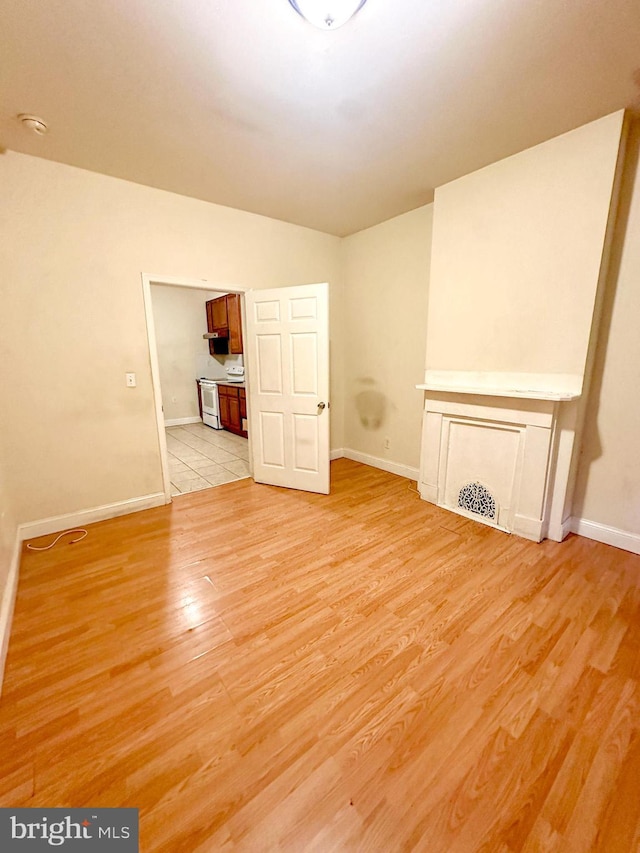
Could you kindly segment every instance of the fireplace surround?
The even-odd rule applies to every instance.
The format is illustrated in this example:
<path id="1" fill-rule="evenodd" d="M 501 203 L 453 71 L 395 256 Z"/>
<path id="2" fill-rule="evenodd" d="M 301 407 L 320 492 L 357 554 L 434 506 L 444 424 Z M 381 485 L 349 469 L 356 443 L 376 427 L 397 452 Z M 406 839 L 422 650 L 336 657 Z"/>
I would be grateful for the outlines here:
<path id="1" fill-rule="evenodd" d="M 422 498 L 477 521 L 537 541 L 547 537 L 560 542 L 568 531 L 571 488 L 571 462 L 575 445 L 577 416 L 580 394 L 574 377 L 517 376 L 512 374 L 473 375 L 454 372 L 427 371 L 425 383 L 416 387 L 425 392 L 422 433 L 421 463 L 418 487 Z"/>

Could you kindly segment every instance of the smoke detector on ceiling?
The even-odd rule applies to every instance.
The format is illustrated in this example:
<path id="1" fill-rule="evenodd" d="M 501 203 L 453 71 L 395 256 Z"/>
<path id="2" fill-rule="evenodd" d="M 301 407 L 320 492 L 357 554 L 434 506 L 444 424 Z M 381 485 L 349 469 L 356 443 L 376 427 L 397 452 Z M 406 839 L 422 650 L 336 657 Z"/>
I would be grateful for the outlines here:
<path id="1" fill-rule="evenodd" d="M 48 126 L 44 120 L 40 117 L 28 114 L 18 114 L 18 120 L 22 123 L 23 127 L 29 130 L 39 136 L 45 135 L 48 131 Z"/>

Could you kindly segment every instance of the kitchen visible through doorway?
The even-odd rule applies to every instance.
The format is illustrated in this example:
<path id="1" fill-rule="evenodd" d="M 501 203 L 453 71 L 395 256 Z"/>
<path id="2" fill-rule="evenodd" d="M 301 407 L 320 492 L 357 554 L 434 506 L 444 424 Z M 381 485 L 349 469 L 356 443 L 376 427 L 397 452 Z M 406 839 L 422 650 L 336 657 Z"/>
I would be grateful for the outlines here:
<path id="1" fill-rule="evenodd" d="M 248 457 L 248 440 L 224 430 L 215 430 L 201 423 L 197 423 L 166 428 L 166 435 L 172 496 L 205 489 L 250 476 Z"/>

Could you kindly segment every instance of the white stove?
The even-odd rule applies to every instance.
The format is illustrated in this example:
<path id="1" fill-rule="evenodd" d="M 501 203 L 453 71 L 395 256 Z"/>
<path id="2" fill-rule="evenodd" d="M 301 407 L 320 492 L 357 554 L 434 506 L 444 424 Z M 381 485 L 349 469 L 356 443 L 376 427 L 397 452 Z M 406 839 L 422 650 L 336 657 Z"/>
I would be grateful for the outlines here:
<path id="1" fill-rule="evenodd" d="M 208 426 L 215 429 L 222 429 L 220 418 L 219 400 L 218 391 L 218 384 L 223 383 L 231 383 L 238 384 L 244 382 L 244 372 L 245 370 L 243 366 L 234 365 L 226 368 L 227 378 L 223 379 L 217 379 L 199 378 L 199 383 L 203 423 Z"/>

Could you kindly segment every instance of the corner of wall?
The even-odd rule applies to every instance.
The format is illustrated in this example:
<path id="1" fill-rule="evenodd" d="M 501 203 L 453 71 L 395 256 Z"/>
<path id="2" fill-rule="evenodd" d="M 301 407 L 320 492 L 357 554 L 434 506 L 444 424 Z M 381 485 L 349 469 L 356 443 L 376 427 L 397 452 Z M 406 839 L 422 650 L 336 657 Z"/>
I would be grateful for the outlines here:
<path id="1" fill-rule="evenodd" d="M 634 436 L 638 408 L 628 390 L 633 381 L 625 367 L 637 363 L 637 287 L 638 258 L 637 245 L 640 188 L 638 166 L 640 159 L 640 120 L 633 120 L 626 114 L 617 170 L 615 202 L 612 206 L 603 277 L 599 290 L 586 369 L 585 394 L 583 398 L 583 425 L 573 501 L 570 510 L 573 532 L 633 551 L 635 547 L 615 543 L 626 542 L 633 546 L 640 533 L 640 529 L 628 512 L 638 488 L 637 468 L 627 454 L 616 452 L 616 447 L 624 447 L 628 436 Z M 630 486 L 620 492 L 616 484 L 626 477 Z M 631 532 L 624 531 L 631 523 L 635 529 Z M 603 461 L 607 442 L 607 462 Z M 599 521 L 585 520 L 586 515 Z"/>
<path id="2" fill-rule="evenodd" d="M 1 589 L 0 606 L 0 695 L 2 692 L 5 666 L 8 648 L 14 608 L 18 585 L 19 570 L 21 547 L 21 537 L 16 529 L 13 547 L 7 554 L 6 569 L 0 564 L 0 576 L 4 575 L 4 582 Z"/>

